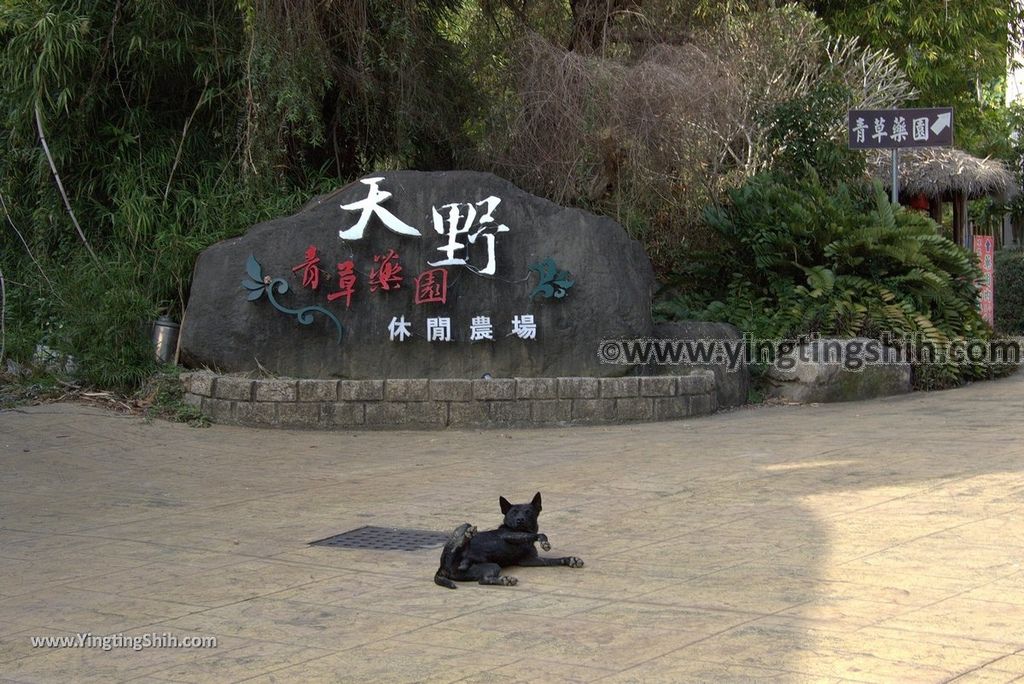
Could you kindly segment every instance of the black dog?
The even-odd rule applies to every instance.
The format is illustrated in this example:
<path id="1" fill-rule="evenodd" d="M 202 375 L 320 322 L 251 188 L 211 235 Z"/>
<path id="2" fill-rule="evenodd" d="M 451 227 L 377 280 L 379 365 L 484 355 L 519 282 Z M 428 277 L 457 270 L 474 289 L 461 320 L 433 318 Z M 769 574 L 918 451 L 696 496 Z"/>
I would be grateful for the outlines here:
<path id="1" fill-rule="evenodd" d="M 440 566 L 434 578 L 437 584 L 454 589 L 454 581 L 476 581 L 484 585 L 515 585 L 519 581 L 515 577 L 499 575 L 502 568 L 516 565 L 525 567 L 546 566 L 566 566 L 574 568 L 583 567 L 584 562 L 576 557 L 540 558 L 534 545 L 539 542 L 543 550 L 551 550 L 547 536 L 538 532 L 538 517 L 541 510 L 541 496 L 539 491 L 530 503 L 513 505 L 503 497 L 499 498 L 500 508 L 505 517 L 502 525 L 497 529 L 479 533 L 468 523 L 464 523 L 453 532 L 442 553 Z"/>

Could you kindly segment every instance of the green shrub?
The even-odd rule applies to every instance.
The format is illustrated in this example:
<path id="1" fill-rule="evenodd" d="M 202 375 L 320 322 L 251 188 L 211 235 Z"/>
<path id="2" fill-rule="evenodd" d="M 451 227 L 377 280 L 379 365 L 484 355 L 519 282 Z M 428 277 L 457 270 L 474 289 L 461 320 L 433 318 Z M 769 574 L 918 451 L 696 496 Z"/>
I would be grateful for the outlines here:
<path id="1" fill-rule="evenodd" d="M 135 387 L 155 370 L 156 364 L 148 336 L 148 323 L 156 318 L 156 308 L 131 276 L 129 264 L 116 258 L 101 257 L 98 263 L 92 262 L 84 255 L 80 255 L 68 270 L 59 274 L 57 283 L 63 301 L 58 305 L 61 327 L 51 340 L 54 349 L 71 354 L 75 359 L 79 375 L 90 384 L 122 390 Z"/>
<path id="2" fill-rule="evenodd" d="M 39 343 L 75 360 L 74 373 L 91 385 L 118 390 L 135 388 L 154 371 L 147 324 L 160 312 L 181 318 L 197 253 L 259 221 L 293 212 L 312 196 L 343 184 L 368 169 L 450 167 L 464 111 L 476 98 L 444 27 L 459 5 L 451 0 L 406 3 L 372 2 L 353 13 L 348 3 L 236 2 L 125 2 L 35 0 L 0 3 L 0 254 L 6 287 L 2 355 L 29 366 Z M 43 153 L 40 130 L 49 150 Z"/>
<path id="3" fill-rule="evenodd" d="M 706 219 L 726 245 L 717 258 L 715 281 L 725 285 L 711 290 L 710 296 L 695 292 L 659 309 L 663 314 L 688 310 L 698 318 L 727 321 L 762 339 L 791 339 L 812 333 L 841 337 L 913 336 L 939 345 L 955 339 L 989 339 L 991 332 L 978 313 L 975 281 L 980 275 L 974 255 L 937 234 L 937 225 L 925 216 L 893 207 L 880 186 L 862 187 L 824 184 L 809 167 L 803 177 L 786 179 L 769 173 L 757 176 L 729 194 L 727 204 L 707 210 Z M 993 373 L 986 365 L 960 366 L 949 364 L 919 372 L 919 386 L 944 386 Z"/>
<path id="4" fill-rule="evenodd" d="M 995 299 L 994 303 L 995 313 L 995 326 L 998 331 L 1012 335 L 1024 335 L 1024 250 L 1001 250 L 996 253 L 995 268 Z"/>
<path id="5" fill-rule="evenodd" d="M 862 154 L 836 141 L 834 127 L 836 121 L 844 120 L 852 98 L 850 87 L 831 81 L 826 81 L 817 85 L 806 94 L 779 103 L 766 116 L 768 147 L 773 150 L 770 160 L 770 171 L 789 177 L 801 177 L 807 164 L 811 164 L 825 184 L 858 177 L 862 172 L 864 162 Z"/>

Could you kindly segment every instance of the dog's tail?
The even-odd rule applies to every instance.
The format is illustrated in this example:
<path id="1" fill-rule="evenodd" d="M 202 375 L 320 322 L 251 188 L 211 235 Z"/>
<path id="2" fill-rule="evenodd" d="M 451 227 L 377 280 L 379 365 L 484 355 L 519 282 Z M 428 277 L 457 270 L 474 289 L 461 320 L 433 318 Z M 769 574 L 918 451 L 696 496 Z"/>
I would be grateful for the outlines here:
<path id="1" fill-rule="evenodd" d="M 442 576 L 440 572 L 437 572 L 434 577 L 434 581 L 437 585 L 451 589 L 457 589 L 456 584 L 451 580 L 447 578 Z"/>

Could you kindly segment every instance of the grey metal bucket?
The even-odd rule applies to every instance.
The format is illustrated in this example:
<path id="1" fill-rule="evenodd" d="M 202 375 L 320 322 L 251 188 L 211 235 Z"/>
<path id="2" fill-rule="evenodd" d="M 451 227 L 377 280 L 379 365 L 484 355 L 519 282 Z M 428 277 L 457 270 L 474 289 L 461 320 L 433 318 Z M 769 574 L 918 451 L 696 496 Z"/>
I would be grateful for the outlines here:
<path id="1" fill-rule="evenodd" d="M 151 337 L 154 348 L 155 358 L 162 363 L 169 363 L 174 359 L 180 327 L 178 323 L 166 315 L 162 315 L 153 323 Z"/>

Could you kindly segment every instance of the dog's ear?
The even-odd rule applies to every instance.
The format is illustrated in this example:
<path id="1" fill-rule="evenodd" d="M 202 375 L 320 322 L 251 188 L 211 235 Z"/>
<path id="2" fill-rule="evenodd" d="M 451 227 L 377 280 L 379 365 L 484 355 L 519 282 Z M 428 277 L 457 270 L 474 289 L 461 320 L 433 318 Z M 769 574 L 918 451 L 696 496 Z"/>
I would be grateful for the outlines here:
<path id="1" fill-rule="evenodd" d="M 510 502 L 502 496 L 499 499 L 500 510 L 503 515 L 507 513 L 512 506 Z"/>
<path id="2" fill-rule="evenodd" d="M 538 512 L 542 511 L 541 500 L 541 493 L 537 492 L 533 498 L 531 502 L 531 506 Z"/>

